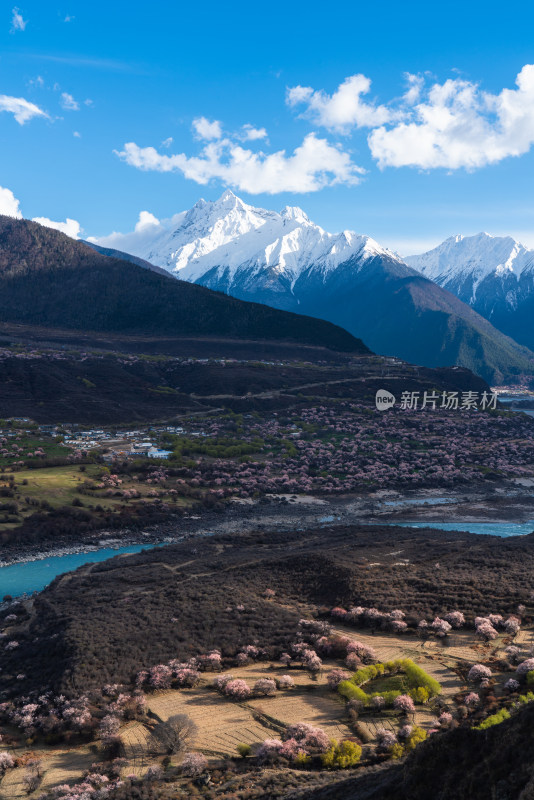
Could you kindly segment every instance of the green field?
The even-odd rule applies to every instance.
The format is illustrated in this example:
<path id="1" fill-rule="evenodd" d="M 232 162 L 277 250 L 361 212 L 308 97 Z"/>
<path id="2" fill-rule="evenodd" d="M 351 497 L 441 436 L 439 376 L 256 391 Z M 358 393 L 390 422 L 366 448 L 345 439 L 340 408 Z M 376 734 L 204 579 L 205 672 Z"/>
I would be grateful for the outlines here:
<path id="1" fill-rule="evenodd" d="M 172 503 L 173 507 L 190 505 L 192 500 L 175 494 L 171 496 L 163 486 L 158 491 L 158 499 L 154 498 L 152 488 L 134 480 L 123 479 L 119 490 L 110 493 L 108 489 L 98 488 L 103 474 L 107 472 L 106 468 L 96 464 L 77 465 L 69 465 L 36 469 L 24 469 L 14 472 L 5 471 L 0 474 L 0 531 L 14 528 L 34 513 L 73 506 L 84 508 L 93 513 L 107 514 L 124 510 L 125 506 L 132 508 L 139 504 Z M 123 491 L 130 492 L 134 490 L 140 496 L 133 498 L 123 496 Z"/>

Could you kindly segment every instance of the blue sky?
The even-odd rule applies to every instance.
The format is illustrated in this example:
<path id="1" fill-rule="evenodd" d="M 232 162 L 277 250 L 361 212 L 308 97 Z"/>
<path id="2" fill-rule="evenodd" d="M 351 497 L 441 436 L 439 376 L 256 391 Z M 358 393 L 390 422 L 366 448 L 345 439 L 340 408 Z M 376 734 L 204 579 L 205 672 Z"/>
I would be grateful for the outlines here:
<path id="1" fill-rule="evenodd" d="M 228 185 L 247 202 L 272 209 L 299 204 L 313 220 L 332 232 L 349 227 L 405 254 L 420 251 L 455 233 L 512 234 L 534 248 L 534 79 L 533 10 L 526 2 L 504 7 L 485 2 L 434 4 L 414 2 L 312 4 L 196 3 L 85 3 L 62 0 L 59 4 L 20 1 L 19 7 L 4 3 L 0 15 L 0 128 L 3 146 L 0 209 L 55 221 L 74 220 L 68 230 L 87 237 L 132 230 L 143 209 L 162 219 L 191 206 L 200 197 L 216 199 Z"/>

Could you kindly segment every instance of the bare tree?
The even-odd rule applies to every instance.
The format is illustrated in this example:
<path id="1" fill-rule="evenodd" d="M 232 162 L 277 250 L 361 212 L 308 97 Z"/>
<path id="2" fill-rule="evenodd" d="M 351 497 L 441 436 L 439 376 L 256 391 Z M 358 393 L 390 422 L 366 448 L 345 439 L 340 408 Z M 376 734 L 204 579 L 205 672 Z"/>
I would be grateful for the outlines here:
<path id="1" fill-rule="evenodd" d="M 166 722 L 159 721 L 152 730 L 147 744 L 150 752 L 156 755 L 164 754 L 171 755 L 183 752 L 192 744 L 197 732 L 197 727 L 191 719 L 185 714 L 179 714 L 170 717 Z"/>
<path id="2" fill-rule="evenodd" d="M 23 784 L 28 794 L 30 794 L 36 790 L 40 784 L 44 773 L 41 760 L 37 759 L 33 759 L 27 762 L 26 769 L 22 779 Z"/>

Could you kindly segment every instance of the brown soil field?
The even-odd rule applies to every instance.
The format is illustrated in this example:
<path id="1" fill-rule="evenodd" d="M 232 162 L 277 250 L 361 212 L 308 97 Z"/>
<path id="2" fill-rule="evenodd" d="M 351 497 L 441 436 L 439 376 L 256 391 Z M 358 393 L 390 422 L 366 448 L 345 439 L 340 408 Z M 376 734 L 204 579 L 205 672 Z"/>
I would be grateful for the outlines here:
<path id="1" fill-rule="evenodd" d="M 83 772 L 88 769 L 96 759 L 95 755 L 90 749 L 89 744 L 75 749 L 35 747 L 31 752 L 42 761 L 44 772 L 43 780 L 38 789 L 30 797 L 35 797 L 44 791 L 59 785 L 76 781 L 80 779 Z M 23 779 L 25 772 L 25 767 L 19 767 L 8 771 L 0 783 L 0 799 L 5 800 L 17 800 L 21 798 L 29 798 L 23 783 Z M 23 751 L 14 753 L 20 757 Z"/>
<path id="2" fill-rule="evenodd" d="M 148 713 L 164 720 L 175 714 L 187 714 L 197 726 L 198 735 L 191 749 L 203 752 L 213 764 L 221 758 L 237 755 L 237 744 L 249 743 L 253 748 L 267 738 L 278 738 L 287 724 L 304 721 L 322 728 L 329 736 L 339 740 L 354 735 L 349 726 L 344 704 L 338 696 L 328 688 L 326 678 L 329 670 L 343 665 L 340 661 L 325 660 L 323 672 L 314 681 L 305 670 L 260 662 L 229 670 L 235 678 L 242 678 L 252 687 L 256 679 L 290 674 L 296 683 L 293 689 L 280 691 L 273 697 L 254 698 L 243 702 L 228 701 L 209 686 L 215 673 L 205 673 L 203 684 L 193 689 L 163 691 L 148 696 Z M 503 655 L 503 649 L 512 639 L 502 636 L 487 645 L 481 643 L 470 630 L 454 631 L 445 643 L 434 639 L 425 641 L 413 635 L 398 636 L 382 633 L 373 634 L 337 625 L 334 631 L 372 647 L 381 661 L 405 657 L 411 658 L 442 685 L 441 699 L 452 706 L 452 697 L 467 686 L 458 673 L 458 668 Z M 31 752 L 43 762 L 44 776 L 41 786 L 31 797 L 37 797 L 44 789 L 81 779 L 82 772 L 98 759 L 90 745 L 74 748 L 33 747 Z M 120 733 L 128 763 L 123 772 L 124 776 L 133 773 L 142 777 L 149 765 L 159 760 L 146 755 L 148 727 L 139 722 L 129 722 L 123 726 Z M 22 782 L 24 767 L 7 772 L 0 784 L 0 799 L 11 800 L 28 797 Z M 373 735 L 379 727 L 398 731 L 400 718 L 390 711 L 386 713 L 363 711 L 360 718 Z M 427 707 L 417 706 L 416 714 L 409 720 L 428 730 L 436 725 L 436 716 Z M 514 641 L 526 658 L 534 641 L 534 631 L 530 626 L 521 631 Z M 498 684 L 503 683 L 511 674 L 494 672 Z M 28 751 L 21 747 L 13 753 L 19 757 Z"/>

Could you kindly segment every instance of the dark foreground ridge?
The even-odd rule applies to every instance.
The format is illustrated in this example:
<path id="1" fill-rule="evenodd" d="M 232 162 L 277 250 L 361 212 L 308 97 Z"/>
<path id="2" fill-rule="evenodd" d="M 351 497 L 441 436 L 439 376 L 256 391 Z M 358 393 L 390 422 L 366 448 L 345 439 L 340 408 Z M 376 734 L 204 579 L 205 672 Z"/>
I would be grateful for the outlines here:
<path id="1" fill-rule="evenodd" d="M 528 593 L 534 562 L 534 535 L 504 539 L 466 533 L 445 534 L 441 531 L 363 525 L 289 532 L 256 532 L 208 537 L 80 568 L 56 580 L 36 598 L 33 618 L 27 631 L 16 635 L 20 645 L 15 652 L 1 651 L 0 692 L 53 689 L 64 692 L 77 692 L 109 682 L 128 682 L 138 670 L 174 658 L 184 659 L 218 647 L 226 657 L 234 654 L 240 646 L 255 638 L 273 653 L 288 647 L 304 608 L 327 610 L 337 605 L 369 605 L 386 611 L 402 606 L 413 619 L 436 616 L 460 607 L 471 621 L 491 608 L 495 613 L 510 614 Z M 277 599 L 274 604 L 265 600 L 265 590 L 274 589 Z M 244 605 L 244 612 L 224 611 L 231 603 Z M 398 551 L 408 562 L 398 567 Z M 28 676 L 22 681 L 14 679 L 19 671 Z M 168 623 L 173 616 L 179 618 L 179 625 Z"/>
<path id="2" fill-rule="evenodd" d="M 492 797 L 501 800 L 530 800 L 534 795 L 534 705 L 530 704 L 501 724 L 484 731 L 465 729 L 453 730 L 440 737 L 431 737 L 420 745 L 404 764 L 396 764 L 363 773 L 356 778 L 341 781 L 331 786 L 297 794 L 298 800 L 487 800 Z"/>
<path id="3" fill-rule="evenodd" d="M 323 346 L 334 350 L 357 353 L 370 352 L 363 343 L 341 328 L 331 323 L 253 303 L 244 302 L 205 288 L 176 280 L 135 264 L 100 254 L 84 243 L 73 240 L 61 233 L 29 221 L 0 216 L 0 321 L 78 330 L 141 333 L 178 336 L 213 336 L 291 342 Z"/>
<path id="4" fill-rule="evenodd" d="M 72 334 L 68 332 L 23 326 L 0 325 L 0 418 L 28 417 L 40 423 L 89 423 L 106 424 L 135 421 L 155 422 L 191 413 L 211 413 L 222 409 L 272 411 L 312 398 L 322 402 L 329 399 L 347 398 L 373 406 L 377 389 L 388 388 L 399 398 L 403 391 L 465 391 L 483 392 L 490 389 L 481 379 L 464 369 L 420 369 L 401 362 L 391 366 L 382 357 L 335 352 L 324 347 L 282 342 L 211 338 L 174 338 Z"/>

